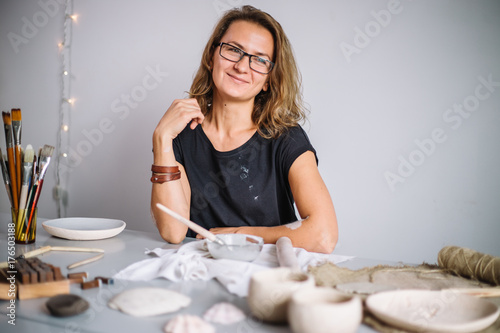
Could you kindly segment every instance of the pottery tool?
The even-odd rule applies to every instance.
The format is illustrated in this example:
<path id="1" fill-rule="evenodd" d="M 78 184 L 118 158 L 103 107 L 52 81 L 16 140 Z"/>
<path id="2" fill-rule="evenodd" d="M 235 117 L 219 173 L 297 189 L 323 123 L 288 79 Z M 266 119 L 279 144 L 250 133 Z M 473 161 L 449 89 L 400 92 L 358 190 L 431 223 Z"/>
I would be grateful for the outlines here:
<path id="1" fill-rule="evenodd" d="M 14 210 L 17 215 L 18 205 L 18 199 L 16 171 L 15 165 L 14 150 L 12 131 L 12 122 L 10 112 L 2 112 L 2 116 L 4 124 L 4 128 L 6 141 L 8 168 L 10 177 L 11 185 L 11 192 Z"/>
<path id="2" fill-rule="evenodd" d="M 223 246 L 226 245 L 224 241 L 206 229 L 189 220 L 185 218 L 161 204 L 157 203 L 156 205 L 158 208 L 184 224 L 192 230 L 197 233 L 201 235 L 209 240 L 217 243 Z"/>
<path id="3" fill-rule="evenodd" d="M 444 291 L 448 291 L 450 292 L 469 295 L 484 298 L 486 298 L 493 297 L 491 298 L 500 297 L 500 287 L 486 287 L 484 288 L 466 288 L 448 289 L 444 289 Z"/>
<path id="4" fill-rule="evenodd" d="M 276 251 L 278 260 L 280 267 L 286 267 L 290 268 L 294 271 L 301 271 L 291 240 L 287 237 L 280 237 L 276 243 Z"/>
<path id="5" fill-rule="evenodd" d="M 32 188 L 34 195 L 32 203 L 30 201 L 30 206 L 28 207 L 29 213 L 29 217 L 27 226 L 26 231 L 27 229 L 26 235 L 30 227 L 34 212 L 37 206 L 38 201 L 41 191 L 44 179 L 45 174 L 48 166 L 50 162 L 54 147 L 49 145 L 45 145 L 42 150 L 39 156 L 39 162 L 38 166 L 39 170 L 37 174 L 35 185 Z M 31 199 L 31 193 L 30 196 Z"/>
<path id="6" fill-rule="evenodd" d="M 69 270 L 83 265 L 94 262 L 104 257 L 104 253 L 102 253 L 98 255 L 87 259 L 82 260 L 72 264 L 68 265 L 67 268 Z"/>
<path id="7" fill-rule="evenodd" d="M 25 259 L 34 257 L 51 251 L 72 252 L 81 252 L 100 253 L 104 253 L 104 249 L 94 248 L 71 247 L 53 246 L 45 246 L 22 254 L 15 259 Z M 8 262 L 0 262 L 0 268 L 4 268 L 8 266 Z"/>
<path id="8" fill-rule="evenodd" d="M 17 187 L 16 191 L 19 196 L 21 189 L 22 165 L 21 145 L 22 123 L 22 118 L 21 109 L 12 109 L 11 111 L 12 125 L 14 142 L 14 146 L 16 169 L 16 181 Z"/>
<path id="9" fill-rule="evenodd" d="M 21 187 L 21 192 L 19 198 L 19 209 L 18 218 L 16 226 L 16 235 L 18 235 L 21 230 L 23 224 L 22 222 L 26 215 L 26 210 L 28 194 L 29 186 L 30 185 L 33 171 L 34 151 L 31 145 L 27 145 L 26 152 L 25 151 L 24 158 Z"/>
<path id="10" fill-rule="evenodd" d="M 10 179 L 7 167 L 4 160 L 1 149 L 0 150 L 0 165 L 4 182 L 9 200 L 11 205 L 12 208 L 13 206 L 13 201 L 11 193 Z"/>
<path id="11" fill-rule="evenodd" d="M 500 257 L 496 257 L 478 252 L 471 249 L 454 246 L 446 246 L 438 253 L 438 265 L 458 275 L 469 278 L 483 281 L 495 285 L 500 285 Z"/>
<path id="12" fill-rule="evenodd" d="M 37 258 L 22 259 L 18 258 L 15 264 L 15 281 L 16 287 L 14 291 L 18 299 L 28 299 L 44 297 L 48 297 L 60 294 L 68 294 L 70 291 L 70 284 L 68 279 L 64 278 L 59 267 L 54 266 L 44 262 Z M 0 283 L 0 299 L 12 299 L 11 281 L 13 268 L 4 268 L 0 270 L 0 279 L 4 280 L 8 277 L 10 283 Z"/>

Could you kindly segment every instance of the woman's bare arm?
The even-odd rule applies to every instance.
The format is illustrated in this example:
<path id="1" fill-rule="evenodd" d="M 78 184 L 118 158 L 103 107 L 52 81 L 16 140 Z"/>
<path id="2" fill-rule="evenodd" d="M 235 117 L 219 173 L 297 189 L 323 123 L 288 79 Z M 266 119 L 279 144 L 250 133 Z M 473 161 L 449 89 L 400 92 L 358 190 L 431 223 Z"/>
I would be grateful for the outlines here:
<path id="1" fill-rule="evenodd" d="M 195 99 L 184 99 L 182 100 L 175 100 L 160 121 L 153 134 L 153 143 L 154 165 L 163 166 L 173 166 L 178 165 L 181 173 L 181 179 L 162 183 L 153 183 L 151 197 L 151 213 L 162 238 L 171 243 L 180 243 L 185 237 L 187 230 L 186 226 L 161 211 L 156 207 L 156 203 L 161 203 L 185 217 L 189 219 L 190 203 L 190 197 L 191 193 L 188 179 L 183 166 L 176 161 L 173 149 L 173 139 L 189 124 L 192 130 L 205 119 Z"/>

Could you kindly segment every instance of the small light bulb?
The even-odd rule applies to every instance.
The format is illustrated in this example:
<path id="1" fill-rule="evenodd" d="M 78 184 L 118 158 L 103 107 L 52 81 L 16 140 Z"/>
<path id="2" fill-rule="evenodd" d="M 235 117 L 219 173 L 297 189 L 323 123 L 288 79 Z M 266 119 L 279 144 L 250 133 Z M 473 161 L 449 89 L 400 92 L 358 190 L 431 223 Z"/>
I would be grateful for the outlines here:
<path id="1" fill-rule="evenodd" d="M 64 130 L 62 131 L 68 132 L 69 130 L 69 126 L 67 125 L 63 125 L 62 129 Z"/>
<path id="2" fill-rule="evenodd" d="M 67 99 L 67 102 L 72 105 L 74 105 L 75 101 L 73 98 L 69 98 L 71 99 Z"/>
<path id="3" fill-rule="evenodd" d="M 78 16 L 79 15 L 73 14 L 68 16 L 75 22 L 77 22 Z"/>
<path id="4" fill-rule="evenodd" d="M 62 42 L 61 41 L 58 45 L 58 46 L 61 50 L 64 46 L 64 43 Z"/>
<path id="5" fill-rule="evenodd" d="M 63 73 L 66 77 L 69 73 L 69 72 L 65 70 Z"/>
<path id="6" fill-rule="evenodd" d="M 66 158 L 68 156 L 67 153 L 62 153 L 62 156 Z"/>

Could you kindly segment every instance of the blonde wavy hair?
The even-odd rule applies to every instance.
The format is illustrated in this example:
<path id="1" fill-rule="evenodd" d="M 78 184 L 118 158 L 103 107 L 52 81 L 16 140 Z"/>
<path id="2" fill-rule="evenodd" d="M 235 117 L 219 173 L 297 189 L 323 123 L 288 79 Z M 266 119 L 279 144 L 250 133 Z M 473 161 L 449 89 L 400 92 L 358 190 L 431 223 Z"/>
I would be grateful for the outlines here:
<path id="1" fill-rule="evenodd" d="M 212 34 L 205 47 L 202 57 L 200 66 L 195 76 L 189 92 L 191 98 L 196 98 L 205 116 L 210 116 L 214 88 L 210 66 L 215 51 L 229 27 L 233 23 L 237 21 L 245 21 L 257 24 L 265 28 L 272 34 L 274 41 L 274 67 L 269 74 L 267 91 L 261 91 L 255 98 L 252 119 L 257 126 L 260 135 L 266 138 L 277 138 L 289 128 L 296 126 L 306 119 L 306 109 L 302 102 L 301 81 L 301 76 L 297 68 L 291 45 L 280 24 L 270 15 L 249 5 L 227 11 L 214 28 Z"/>

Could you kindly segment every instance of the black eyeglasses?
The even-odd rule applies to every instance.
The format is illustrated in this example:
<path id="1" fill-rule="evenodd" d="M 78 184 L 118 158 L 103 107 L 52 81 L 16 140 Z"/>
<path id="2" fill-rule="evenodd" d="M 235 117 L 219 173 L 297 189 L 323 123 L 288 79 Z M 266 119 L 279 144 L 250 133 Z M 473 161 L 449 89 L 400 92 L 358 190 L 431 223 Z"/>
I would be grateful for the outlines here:
<path id="1" fill-rule="evenodd" d="M 219 53 L 221 57 L 232 62 L 238 62 L 245 56 L 249 56 L 249 65 L 251 69 L 259 73 L 263 74 L 267 74 L 274 68 L 274 63 L 264 58 L 254 55 L 250 54 L 235 46 L 222 42 L 218 45 L 220 46 Z"/>

